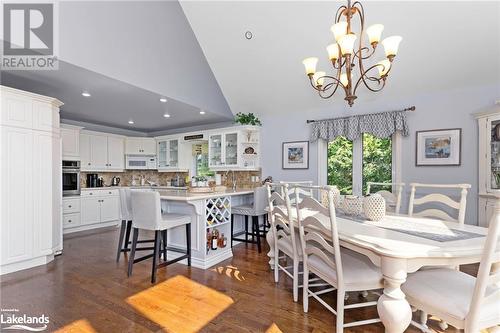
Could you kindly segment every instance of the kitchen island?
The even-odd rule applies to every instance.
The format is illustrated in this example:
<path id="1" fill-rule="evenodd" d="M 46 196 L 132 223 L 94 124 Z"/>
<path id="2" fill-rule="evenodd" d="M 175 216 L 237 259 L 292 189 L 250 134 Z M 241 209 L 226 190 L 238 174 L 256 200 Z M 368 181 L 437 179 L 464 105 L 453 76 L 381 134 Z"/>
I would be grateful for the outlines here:
<path id="1" fill-rule="evenodd" d="M 199 193 L 194 193 L 184 190 L 159 190 L 160 195 L 162 202 L 162 211 L 170 213 L 179 213 L 186 214 L 191 216 L 191 234 L 192 266 L 199 268 L 206 269 L 222 261 L 232 257 L 231 242 L 231 207 L 244 204 L 251 204 L 253 200 L 253 189 L 239 189 L 235 190 L 228 190 L 221 192 Z M 172 248 L 185 249 L 186 242 L 184 228 L 169 230 L 168 237 L 168 247 Z M 209 240 L 209 236 L 213 231 L 217 231 L 221 237 L 226 237 L 225 247 L 220 244 L 214 249 L 207 245 Z M 236 233 L 243 230 L 243 221 L 241 217 L 237 217 L 234 227 L 234 232 Z M 169 259 L 173 259 L 181 254 L 171 251 L 168 252 Z M 186 259 L 180 262 L 186 264 Z"/>

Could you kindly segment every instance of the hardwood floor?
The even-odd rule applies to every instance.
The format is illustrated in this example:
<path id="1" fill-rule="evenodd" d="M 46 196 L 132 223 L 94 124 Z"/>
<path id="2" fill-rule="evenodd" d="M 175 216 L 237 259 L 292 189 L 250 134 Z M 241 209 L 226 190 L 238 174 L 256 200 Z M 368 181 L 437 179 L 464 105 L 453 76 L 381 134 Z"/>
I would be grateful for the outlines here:
<path id="1" fill-rule="evenodd" d="M 234 257 L 208 270 L 189 268 L 181 264 L 174 264 L 158 271 L 157 283 L 153 286 L 150 282 L 151 264 L 149 260 L 135 264 L 132 278 L 127 278 L 125 257 L 115 263 L 115 253 L 118 236 L 118 228 L 98 230 L 65 236 L 64 254 L 48 265 L 3 276 L 0 285 L 1 309 L 19 308 L 20 314 L 49 316 L 48 332 L 56 332 L 259 332 L 333 332 L 335 317 L 316 301 L 311 300 L 308 315 L 302 312 L 301 297 L 297 304 L 292 301 L 291 280 L 282 276 L 279 284 L 275 284 L 268 264 L 267 245 L 258 253 L 255 245 L 240 244 L 234 248 Z M 377 316 L 375 307 L 362 310 L 350 310 L 346 312 L 346 322 Z M 347 329 L 346 332 L 384 332 L 381 323 Z M 437 322 L 431 320 L 431 327 L 439 332 Z M 407 332 L 421 332 L 411 326 Z M 475 273 L 475 267 L 467 267 L 468 271 Z M 445 332 L 456 332 L 451 328 Z M 351 293 L 351 299 L 358 296 Z M 330 299 L 333 304 L 333 294 Z"/>

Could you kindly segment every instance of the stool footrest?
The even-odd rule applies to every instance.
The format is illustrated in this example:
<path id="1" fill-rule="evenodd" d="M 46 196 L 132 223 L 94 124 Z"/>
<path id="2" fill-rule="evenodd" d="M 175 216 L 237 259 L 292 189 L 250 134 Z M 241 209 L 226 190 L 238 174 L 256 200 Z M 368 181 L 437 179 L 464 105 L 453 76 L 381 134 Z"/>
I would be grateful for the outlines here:
<path id="1" fill-rule="evenodd" d="M 182 260 L 190 258 L 189 257 L 189 255 L 187 254 L 184 255 L 179 257 L 165 262 L 163 262 L 157 265 L 156 268 L 159 268 L 164 267 L 171 264 L 175 263 Z"/>
<path id="2" fill-rule="evenodd" d="M 145 260 L 151 258 L 155 256 L 155 254 L 153 253 L 151 254 L 149 254 L 139 258 L 133 260 L 133 262 L 134 264 Z"/>

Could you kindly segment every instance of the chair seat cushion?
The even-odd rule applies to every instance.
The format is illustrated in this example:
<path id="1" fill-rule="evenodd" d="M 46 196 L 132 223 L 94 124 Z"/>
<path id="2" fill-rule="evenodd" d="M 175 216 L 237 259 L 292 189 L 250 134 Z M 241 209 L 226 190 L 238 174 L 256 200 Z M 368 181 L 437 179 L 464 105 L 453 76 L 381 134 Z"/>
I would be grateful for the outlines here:
<path id="1" fill-rule="evenodd" d="M 231 213 L 235 215 L 258 216 L 264 215 L 267 214 L 265 210 L 257 212 L 254 208 L 253 205 L 241 205 L 237 206 L 231 207 Z"/>
<path id="2" fill-rule="evenodd" d="M 349 250 L 341 249 L 341 257 L 344 280 L 344 283 L 346 291 L 352 291 L 376 289 L 383 287 L 383 277 L 380 269 L 373 264 L 367 257 Z M 336 271 L 317 255 L 312 254 L 307 257 L 307 264 L 310 271 L 316 274 L 321 278 L 334 286 L 338 286 Z"/>
<path id="3" fill-rule="evenodd" d="M 163 213 L 161 222 L 159 224 L 159 229 L 157 230 L 164 230 L 174 228 L 183 225 L 192 223 L 191 222 L 191 217 L 188 215 L 173 213 Z"/>
<path id="4" fill-rule="evenodd" d="M 462 272 L 453 269 L 443 268 L 433 269 L 422 270 L 409 275 L 406 282 L 401 286 L 410 303 L 424 307 L 422 310 L 430 312 L 425 306 L 442 312 L 440 313 L 430 313 L 438 316 L 443 313 L 458 320 L 464 320 L 468 313 L 472 299 L 476 281 L 476 278 Z M 486 298 L 481 307 L 479 319 L 481 321 L 497 318 L 500 323 L 500 308 L 499 301 L 500 293 L 498 297 Z M 490 287 L 487 288 L 485 297 L 500 292 L 500 288 Z"/>
<path id="5" fill-rule="evenodd" d="M 293 247 L 291 237 L 283 237 L 279 239 L 278 240 L 278 249 L 281 251 L 286 253 L 289 257 L 293 258 L 294 254 L 293 251 Z M 298 231 L 295 231 L 295 240 L 297 252 L 296 254 L 298 258 L 302 258 L 302 250 L 300 238 Z"/>

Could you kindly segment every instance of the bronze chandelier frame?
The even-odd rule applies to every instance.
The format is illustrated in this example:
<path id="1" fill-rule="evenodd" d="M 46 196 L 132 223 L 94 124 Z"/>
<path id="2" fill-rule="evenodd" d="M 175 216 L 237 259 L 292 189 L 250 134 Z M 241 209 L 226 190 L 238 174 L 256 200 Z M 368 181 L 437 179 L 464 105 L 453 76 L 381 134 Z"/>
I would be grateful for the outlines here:
<path id="1" fill-rule="evenodd" d="M 363 38 L 365 19 L 364 8 L 358 0 L 351 4 L 351 0 L 348 0 L 347 6 L 343 5 L 338 8 L 335 17 L 335 23 L 339 23 L 344 16 L 347 23 L 347 34 L 352 33 L 351 26 L 351 20 L 357 15 L 359 15 L 360 25 L 361 30 L 359 34 L 359 40 L 357 49 L 351 54 L 342 55 L 339 43 L 337 42 L 339 58 L 330 60 L 333 66 L 337 71 L 335 76 L 329 75 L 325 75 L 317 78 L 315 83 L 313 77 L 314 73 L 308 73 L 309 80 L 312 87 L 317 91 L 319 96 L 324 99 L 331 98 L 337 91 L 340 86 L 346 94 L 345 99 L 351 108 L 356 98 L 356 91 L 360 87 L 361 83 L 372 92 L 377 92 L 382 90 L 385 86 L 387 77 L 391 69 L 395 55 L 388 55 L 387 58 L 391 65 L 386 71 L 384 64 L 378 63 L 369 67 L 365 70 L 363 61 L 372 57 L 377 49 L 378 42 L 371 42 L 371 49 L 363 44 Z M 357 63 L 360 75 L 354 85 L 352 74 Z M 347 87 L 342 83 L 340 78 L 344 67 L 347 78 Z M 385 74 L 374 76 L 371 72 L 381 66 Z M 324 83 L 323 85 L 316 84 L 319 79 L 323 79 Z"/>

